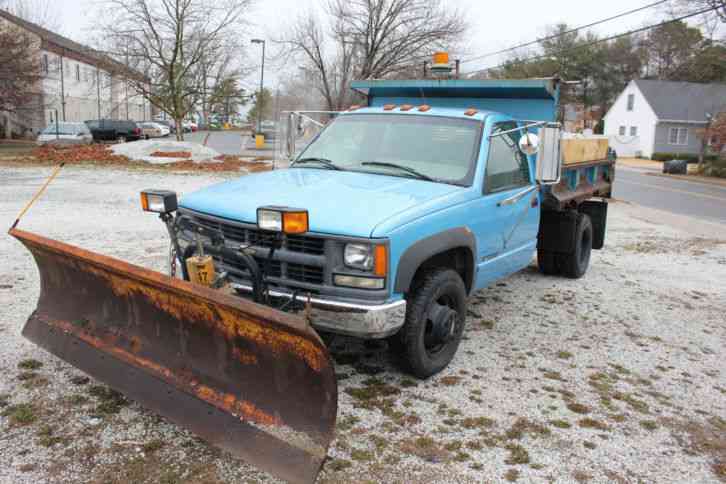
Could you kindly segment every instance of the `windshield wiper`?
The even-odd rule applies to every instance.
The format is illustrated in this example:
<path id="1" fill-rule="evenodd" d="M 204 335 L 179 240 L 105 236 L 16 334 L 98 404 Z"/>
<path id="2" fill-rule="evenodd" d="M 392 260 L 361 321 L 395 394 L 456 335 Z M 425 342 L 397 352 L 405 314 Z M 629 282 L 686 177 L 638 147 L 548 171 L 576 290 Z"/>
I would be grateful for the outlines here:
<path id="1" fill-rule="evenodd" d="M 404 171 L 420 179 L 428 181 L 436 182 L 437 180 L 414 169 L 410 167 L 393 163 L 381 162 L 362 162 L 361 165 L 364 166 L 378 166 L 392 168 L 396 168 Z"/>
<path id="2" fill-rule="evenodd" d="M 338 170 L 340 171 L 344 169 L 335 164 L 330 160 L 325 158 L 315 157 L 308 157 L 306 158 L 302 158 L 297 160 L 293 163 L 293 167 L 296 164 L 312 163 L 314 162 L 319 163 L 329 169 Z"/>

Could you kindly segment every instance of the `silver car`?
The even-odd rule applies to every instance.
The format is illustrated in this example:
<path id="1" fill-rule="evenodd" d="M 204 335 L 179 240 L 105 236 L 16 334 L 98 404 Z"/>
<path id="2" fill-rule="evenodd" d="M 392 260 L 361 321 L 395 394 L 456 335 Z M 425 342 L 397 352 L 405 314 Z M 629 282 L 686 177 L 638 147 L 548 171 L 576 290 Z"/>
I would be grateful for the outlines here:
<path id="1" fill-rule="evenodd" d="M 65 122 L 51 124 L 42 131 L 36 141 L 38 145 L 57 144 L 91 144 L 93 141 L 93 137 L 89 129 L 85 123 Z"/>

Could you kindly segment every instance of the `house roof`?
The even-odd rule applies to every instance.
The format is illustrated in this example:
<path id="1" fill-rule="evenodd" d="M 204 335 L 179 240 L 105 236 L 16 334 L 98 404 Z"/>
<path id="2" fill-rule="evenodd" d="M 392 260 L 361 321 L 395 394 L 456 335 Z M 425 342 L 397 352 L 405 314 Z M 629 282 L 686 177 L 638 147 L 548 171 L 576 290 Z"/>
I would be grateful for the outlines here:
<path id="1" fill-rule="evenodd" d="M 23 19 L 12 14 L 5 10 L 0 9 L 0 18 L 3 18 L 21 28 L 31 32 L 40 37 L 43 44 L 43 48 L 47 48 L 60 54 L 70 53 L 75 54 L 75 58 L 84 62 L 99 66 L 104 69 L 115 72 L 125 72 L 130 76 L 143 77 L 142 74 L 111 58 L 97 51 L 42 27 L 32 22 Z"/>
<path id="2" fill-rule="evenodd" d="M 726 84 L 709 84 L 652 80 L 635 80 L 634 82 L 643 94 L 655 112 L 659 120 L 665 120 L 697 122 L 706 122 L 706 113 L 710 113 L 714 116 L 718 113 L 726 110 Z"/>

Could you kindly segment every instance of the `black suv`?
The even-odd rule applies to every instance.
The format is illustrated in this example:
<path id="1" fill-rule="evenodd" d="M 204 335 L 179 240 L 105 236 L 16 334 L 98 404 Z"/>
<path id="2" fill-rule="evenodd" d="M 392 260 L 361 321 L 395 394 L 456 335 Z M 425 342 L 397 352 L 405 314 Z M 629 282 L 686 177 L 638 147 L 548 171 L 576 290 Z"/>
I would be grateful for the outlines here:
<path id="1" fill-rule="evenodd" d="M 85 121 L 93 137 L 94 141 L 115 141 L 119 142 L 134 141 L 141 139 L 143 136 L 141 128 L 134 121 L 120 120 L 103 119 L 101 120 L 95 120 Z"/>

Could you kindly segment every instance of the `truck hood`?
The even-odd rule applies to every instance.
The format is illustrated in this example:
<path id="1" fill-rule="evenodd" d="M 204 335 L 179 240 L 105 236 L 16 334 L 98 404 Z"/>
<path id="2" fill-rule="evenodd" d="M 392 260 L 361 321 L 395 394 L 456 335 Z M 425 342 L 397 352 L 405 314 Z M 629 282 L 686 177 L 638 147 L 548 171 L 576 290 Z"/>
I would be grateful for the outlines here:
<path id="1" fill-rule="evenodd" d="M 321 169 L 295 168 L 256 174 L 217 184 L 184 196 L 179 203 L 181 207 L 203 213 L 242 222 L 256 223 L 256 212 L 258 207 L 273 205 L 307 209 L 309 214 L 310 231 L 314 232 L 362 237 L 370 237 L 377 225 L 390 218 L 422 204 L 466 190 L 459 186 L 391 176 Z"/>

